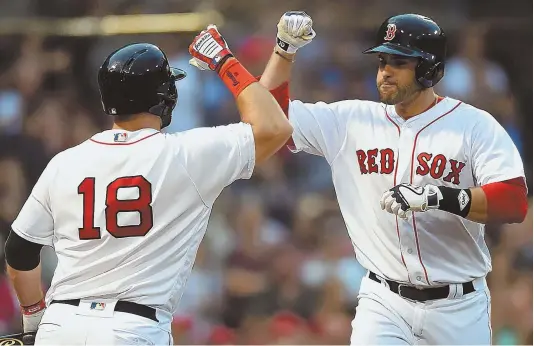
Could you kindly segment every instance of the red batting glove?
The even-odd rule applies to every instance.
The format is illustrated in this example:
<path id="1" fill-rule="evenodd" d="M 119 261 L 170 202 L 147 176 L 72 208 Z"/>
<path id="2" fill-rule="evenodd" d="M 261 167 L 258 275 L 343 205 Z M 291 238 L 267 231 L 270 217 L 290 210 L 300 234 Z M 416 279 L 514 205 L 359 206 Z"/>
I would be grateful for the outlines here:
<path id="1" fill-rule="evenodd" d="M 226 42 L 222 36 L 218 31 L 216 25 L 209 25 L 206 30 L 202 31 L 199 35 L 197 35 L 189 47 L 189 52 L 194 58 L 190 60 L 190 64 L 202 70 L 210 69 L 219 72 L 220 68 L 227 59 L 233 56 Z"/>

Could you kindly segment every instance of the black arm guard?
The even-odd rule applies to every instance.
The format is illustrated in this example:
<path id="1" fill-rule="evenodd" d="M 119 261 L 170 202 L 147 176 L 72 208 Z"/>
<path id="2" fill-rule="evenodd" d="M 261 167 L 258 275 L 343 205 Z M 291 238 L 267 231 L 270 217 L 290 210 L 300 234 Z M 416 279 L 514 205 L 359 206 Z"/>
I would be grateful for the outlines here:
<path id="1" fill-rule="evenodd" d="M 7 264 L 16 270 L 23 271 L 29 271 L 34 269 L 40 264 L 40 252 L 43 246 L 43 245 L 31 242 L 21 237 L 13 231 L 11 230 L 5 245 L 5 255 Z"/>

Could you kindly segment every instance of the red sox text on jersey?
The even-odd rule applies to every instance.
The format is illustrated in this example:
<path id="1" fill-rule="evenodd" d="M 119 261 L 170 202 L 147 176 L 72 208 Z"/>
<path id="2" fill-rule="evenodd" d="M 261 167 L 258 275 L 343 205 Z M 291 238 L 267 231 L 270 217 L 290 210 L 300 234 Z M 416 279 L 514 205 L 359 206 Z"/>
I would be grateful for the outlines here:
<path id="1" fill-rule="evenodd" d="M 434 154 L 423 152 L 417 155 L 417 166 L 415 173 L 421 176 L 429 175 L 434 179 L 441 179 L 446 182 L 452 183 L 456 185 L 460 185 L 460 174 L 467 163 L 452 158 L 448 158 L 442 154 Z M 361 174 L 392 174 L 395 166 L 395 153 L 391 148 L 381 149 L 375 148 L 366 150 L 359 149 L 356 152 Z"/>

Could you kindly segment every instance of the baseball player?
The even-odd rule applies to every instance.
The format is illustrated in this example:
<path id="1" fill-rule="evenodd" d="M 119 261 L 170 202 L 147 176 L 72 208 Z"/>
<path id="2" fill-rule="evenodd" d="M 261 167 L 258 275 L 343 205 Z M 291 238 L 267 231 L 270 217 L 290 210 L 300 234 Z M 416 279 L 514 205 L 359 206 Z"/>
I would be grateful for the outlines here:
<path id="1" fill-rule="evenodd" d="M 24 332 L 37 332 L 35 344 L 172 344 L 171 317 L 178 304 L 206 229 L 213 203 L 224 187 L 239 179 L 249 179 L 256 163 L 264 161 L 281 148 L 291 135 L 292 128 L 277 102 L 234 57 L 215 26 L 211 26 L 196 37 L 190 46 L 191 64 L 202 70 L 215 70 L 235 97 L 242 122 L 213 128 L 200 128 L 176 134 L 163 134 L 160 130 L 171 123 L 171 113 L 177 102 L 176 81 L 186 77 L 182 70 L 170 67 L 163 51 L 148 43 L 130 44 L 110 54 L 97 73 L 104 112 L 114 117 L 114 128 L 97 134 L 82 144 L 57 154 L 47 166 L 13 224 L 6 246 L 8 272 L 22 307 Z M 43 245 L 53 246 L 59 260 L 51 285 L 43 301 L 40 281 L 40 250 Z"/>
<path id="2" fill-rule="evenodd" d="M 524 171 L 518 151 L 505 131 L 490 114 L 458 100 L 436 95 L 433 89 L 445 72 L 446 34 L 432 19 L 416 14 L 397 15 L 386 20 L 378 30 L 375 46 L 363 52 L 375 54 L 378 64 L 377 85 L 380 101 L 348 100 L 328 104 L 323 102 L 309 103 L 289 99 L 288 82 L 296 51 L 310 42 L 315 36 L 311 18 L 303 12 L 288 12 L 283 15 L 278 25 L 277 44 L 260 82 L 270 89 L 288 115 L 294 130 L 290 147 L 294 152 L 303 151 L 324 157 L 331 166 L 333 181 L 340 207 L 358 260 L 368 271 L 361 284 L 350 344 L 491 344 L 490 297 L 485 278 L 491 268 L 490 254 L 484 240 L 485 223 L 519 223 L 525 219 L 527 204 Z"/>

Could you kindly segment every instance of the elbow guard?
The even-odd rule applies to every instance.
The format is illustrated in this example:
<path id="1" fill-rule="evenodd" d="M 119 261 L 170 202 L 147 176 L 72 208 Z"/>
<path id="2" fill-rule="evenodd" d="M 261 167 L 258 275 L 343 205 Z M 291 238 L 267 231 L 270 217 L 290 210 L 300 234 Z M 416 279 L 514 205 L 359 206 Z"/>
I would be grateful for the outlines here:
<path id="1" fill-rule="evenodd" d="M 277 102 L 288 119 L 289 119 L 289 105 L 290 101 L 289 94 L 289 82 L 287 81 L 282 83 L 282 84 L 275 88 L 270 90 L 271 95 L 274 97 Z M 295 147 L 292 135 L 288 140 L 286 144 L 288 147 L 293 148 Z M 261 75 L 255 78 L 260 82 Z"/>
<path id="2" fill-rule="evenodd" d="M 289 107 L 289 82 L 285 82 L 281 84 L 281 85 L 274 89 L 270 90 L 270 92 L 282 109 L 285 115 L 288 117 Z"/>
<path id="3" fill-rule="evenodd" d="M 282 84 L 275 88 L 270 90 L 271 95 L 273 96 L 283 111 L 287 118 L 288 116 L 289 118 L 289 100 L 290 102 L 289 95 L 289 82 L 287 81 L 282 83 Z M 261 75 L 255 78 L 259 82 L 261 78 Z"/>
<path id="4" fill-rule="evenodd" d="M 11 231 L 5 245 L 5 256 L 7 264 L 15 270 L 24 271 L 29 271 L 34 269 L 40 264 L 40 252 L 43 246 L 43 245 L 31 242 L 21 237 L 13 231 Z"/>
<path id="5" fill-rule="evenodd" d="M 488 223 L 519 223 L 523 222 L 526 216 L 528 208 L 527 193 L 527 189 L 525 183 L 524 178 L 520 177 L 514 179 L 498 182 L 488 184 L 481 187 L 486 195 L 487 203 L 487 207 Z"/>
<path id="6" fill-rule="evenodd" d="M 274 89 L 270 90 L 270 92 L 275 99 L 278 103 L 286 116 L 289 120 L 289 83 L 284 81 L 281 85 Z M 292 135 L 288 140 L 286 144 L 290 149 L 295 147 Z"/>

